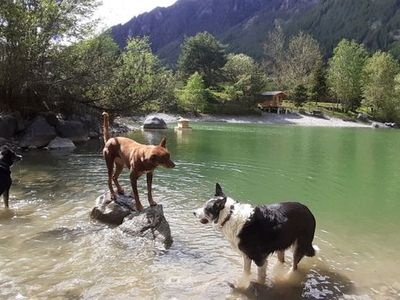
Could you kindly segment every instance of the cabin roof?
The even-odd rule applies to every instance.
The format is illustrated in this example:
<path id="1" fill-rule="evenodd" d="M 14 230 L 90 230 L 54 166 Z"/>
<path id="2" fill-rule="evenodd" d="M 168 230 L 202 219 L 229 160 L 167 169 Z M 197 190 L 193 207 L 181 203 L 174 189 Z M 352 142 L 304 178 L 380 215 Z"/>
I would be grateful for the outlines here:
<path id="1" fill-rule="evenodd" d="M 286 96 L 286 93 L 282 91 L 269 91 L 261 93 L 262 96 L 274 96 L 280 94 L 285 94 Z"/>

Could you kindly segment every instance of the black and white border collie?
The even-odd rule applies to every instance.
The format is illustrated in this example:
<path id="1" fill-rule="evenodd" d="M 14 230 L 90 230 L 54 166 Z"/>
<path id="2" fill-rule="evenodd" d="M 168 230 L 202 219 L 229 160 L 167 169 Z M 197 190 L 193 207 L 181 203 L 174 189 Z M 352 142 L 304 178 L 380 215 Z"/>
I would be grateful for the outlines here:
<path id="1" fill-rule="evenodd" d="M 237 202 L 223 193 L 221 186 L 217 182 L 216 187 L 215 197 L 207 201 L 204 207 L 198 209 L 193 213 L 203 224 L 214 223 L 230 243 L 232 247 L 242 255 L 244 263 L 243 270 L 243 276 L 240 285 L 247 285 L 251 270 L 251 264 L 252 260 L 258 266 L 258 283 L 264 284 L 266 277 L 267 259 L 270 254 L 277 252 L 278 260 L 283 263 L 284 261 L 284 251 L 291 246 L 293 246 L 293 261 L 292 270 L 295 271 L 301 259 L 305 256 L 311 257 L 315 255 L 315 250 L 312 245 L 316 224 L 315 218 L 308 208 L 300 203 L 290 202 L 252 207 L 250 204 L 242 204 Z"/>

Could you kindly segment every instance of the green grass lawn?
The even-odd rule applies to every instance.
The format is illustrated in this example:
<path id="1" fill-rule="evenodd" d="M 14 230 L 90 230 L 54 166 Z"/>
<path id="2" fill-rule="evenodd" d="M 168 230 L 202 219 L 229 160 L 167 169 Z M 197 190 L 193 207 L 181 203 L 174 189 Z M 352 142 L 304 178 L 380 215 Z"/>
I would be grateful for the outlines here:
<path id="1" fill-rule="evenodd" d="M 303 111 L 308 114 L 312 114 L 314 110 L 315 111 L 319 111 L 325 116 L 337 118 L 347 121 L 357 121 L 357 117 L 358 113 L 364 113 L 368 114 L 369 109 L 366 107 L 361 107 L 355 112 L 344 112 L 341 104 L 336 103 L 322 102 L 308 102 L 304 103 L 302 107 L 296 107 L 293 102 L 287 100 L 283 102 L 283 106 L 293 111 L 297 111 L 299 112 Z"/>

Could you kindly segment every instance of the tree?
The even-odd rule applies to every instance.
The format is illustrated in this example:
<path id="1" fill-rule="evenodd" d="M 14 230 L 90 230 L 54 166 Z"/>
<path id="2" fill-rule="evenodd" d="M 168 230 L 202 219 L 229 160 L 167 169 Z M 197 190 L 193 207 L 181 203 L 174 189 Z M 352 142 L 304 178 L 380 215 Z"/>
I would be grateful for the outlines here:
<path id="1" fill-rule="evenodd" d="M 292 99 L 296 106 L 296 107 L 300 107 L 301 106 L 308 100 L 307 89 L 304 85 L 300 84 L 301 85 L 296 86 L 294 90 L 292 95 Z"/>
<path id="2" fill-rule="evenodd" d="M 287 86 L 291 87 L 300 85 L 307 86 L 311 85 L 313 78 L 313 74 L 318 66 L 320 66 L 322 62 L 322 55 L 321 55 L 318 42 L 310 35 L 301 32 L 289 40 L 289 45 L 286 54 L 286 58 L 283 63 L 282 71 L 282 75 L 286 82 Z"/>
<path id="3" fill-rule="evenodd" d="M 129 40 L 125 50 L 119 58 L 113 77 L 110 81 L 108 91 L 106 91 L 105 103 L 114 110 L 125 114 L 139 111 L 151 102 L 156 103 L 160 103 L 165 101 L 165 97 L 173 95 L 173 87 L 171 83 L 173 80 L 172 72 L 168 71 L 162 66 L 158 58 L 152 53 L 148 39 L 143 39 L 135 38 Z"/>
<path id="4" fill-rule="evenodd" d="M 118 46 L 109 35 L 104 34 L 95 38 L 89 39 L 72 45 L 63 50 L 56 61 L 49 67 L 51 73 L 55 78 L 52 82 L 49 89 L 48 96 L 55 99 L 69 98 L 65 101 L 58 101 L 64 106 L 59 109 L 64 111 L 75 107 L 76 102 L 88 106 L 100 108 L 104 105 L 107 109 L 106 91 L 110 82 L 113 78 L 120 52 Z M 71 98 L 74 102 L 69 101 Z"/>
<path id="5" fill-rule="evenodd" d="M 228 85 L 226 88 L 227 93 L 233 96 L 233 100 L 244 102 L 249 105 L 253 104 L 255 96 L 261 92 L 264 87 L 266 82 L 266 78 L 258 64 L 249 56 L 242 54 L 238 54 L 234 55 L 232 54 L 228 56 L 227 62 L 223 69 Z"/>
<path id="6" fill-rule="evenodd" d="M 38 0 L 34 1 L 26 0 L 2 0 L 0 4 L 0 96 L 4 101 L 5 106 L 17 108 L 27 104 L 34 109 L 41 106 L 42 100 L 46 100 L 47 93 L 52 80 L 58 80 L 49 72 L 48 67 L 55 62 L 61 50 L 68 42 L 80 40 L 88 34 L 93 26 L 93 21 L 90 21 L 91 16 L 97 5 L 97 0 L 66 0 L 62 1 L 50 0 Z"/>
<path id="7" fill-rule="evenodd" d="M 328 89 L 326 79 L 326 74 L 325 70 L 321 64 L 313 71 L 310 92 L 310 100 L 317 102 L 318 102 L 322 99 L 328 95 Z"/>
<path id="8" fill-rule="evenodd" d="M 204 82 L 201 75 L 196 72 L 189 78 L 185 87 L 179 96 L 179 104 L 182 109 L 188 112 L 196 114 L 205 110 L 208 97 L 208 91 L 205 86 Z"/>
<path id="9" fill-rule="evenodd" d="M 313 79 L 313 73 L 317 66 L 321 65 L 322 61 L 322 56 L 320 51 L 318 42 L 313 37 L 308 34 L 301 32 L 291 38 L 286 49 L 286 39 L 282 30 L 279 26 L 275 31 L 269 33 L 269 37 L 264 47 L 267 58 L 267 66 L 269 66 L 272 72 L 272 75 L 278 87 L 282 89 L 292 89 L 299 85 L 303 85 L 307 87 L 311 86 Z"/>
<path id="10" fill-rule="evenodd" d="M 395 119 L 398 112 L 397 108 L 399 105 L 400 101 L 395 92 L 396 81 L 395 79 L 400 69 L 397 61 L 388 53 L 378 51 L 373 56 L 368 59 L 363 70 L 363 84 L 362 88 L 363 98 L 363 104 L 370 107 L 374 116 L 385 120 L 386 121 L 392 121 Z"/>
<path id="11" fill-rule="evenodd" d="M 391 104 L 393 111 L 392 110 L 392 115 L 388 116 L 389 117 L 388 120 L 392 121 L 392 120 L 398 123 L 400 123 L 400 74 L 397 74 L 395 77 L 394 82 L 395 80 L 394 91 L 394 97 L 390 100 L 392 100 Z"/>
<path id="12" fill-rule="evenodd" d="M 284 85 L 284 81 L 281 75 L 283 71 L 283 66 L 285 59 L 285 48 L 286 38 L 283 30 L 281 26 L 277 26 L 274 30 L 269 32 L 268 35 L 267 41 L 264 43 L 265 63 L 267 71 L 273 78 L 276 84 L 281 87 Z"/>
<path id="13" fill-rule="evenodd" d="M 224 48 L 218 40 L 208 32 L 204 32 L 196 35 L 196 36 L 185 39 L 185 40 L 181 47 L 181 54 L 178 60 L 178 69 L 185 79 L 189 77 L 197 71 L 202 76 L 207 87 L 214 85 L 221 80 L 221 68 L 225 65 L 226 61 L 225 51 Z"/>
<path id="14" fill-rule="evenodd" d="M 362 93 L 361 86 L 362 71 L 367 57 L 367 52 L 363 46 L 353 41 L 351 42 L 344 39 L 335 48 L 333 57 L 329 60 L 328 77 L 328 84 L 332 92 L 342 104 L 345 110 L 345 111 L 354 110 L 359 107 Z"/>

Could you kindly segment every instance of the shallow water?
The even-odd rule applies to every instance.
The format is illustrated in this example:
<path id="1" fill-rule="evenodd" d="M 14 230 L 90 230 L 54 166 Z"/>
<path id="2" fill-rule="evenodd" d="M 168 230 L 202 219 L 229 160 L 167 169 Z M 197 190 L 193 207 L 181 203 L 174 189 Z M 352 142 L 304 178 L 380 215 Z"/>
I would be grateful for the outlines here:
<path id="1" fill-rule="evenodd" d="M 175 133 L 172 129 L 165 133 L 134 133 L 130 136 L 145 143 L 157 143 L 163 134 L 168 135 L 168 147 L 177 165 L 173 170 L 157 170 L 153 183 L 155 200 L 162 203 L 173 234 L 174 242 L 172 248 L 166 251 L 148 241 L 133 239 L 116 229 L 90 221 L 89 214 L 95 199 L 106 189 L 106 169 L 100 153 L 102 146 L 100 142 L 91 142 L 70 153 L 41 151 L 25 153 L 23 161 L 13 169 L 14 185 L 12 190 L 11 211 L 0 210 L 0 299 L 40 299 L 245 299 L 249 298 L 272 299 L 400 299 L 399 245 L 400 209 L 400 132 L 363 129 L 342 129 L 216 124 L 195 124 L 193 132 Z M 303 259 L 298 274 L 288 274 L 291 259 L 283 266 L 277 263 L 274 255 L 269 261 L 267 286 L 252 285 L 247 291 L 232 290 L 226 282 L 234 282 L 241 274 L 241 259 L 213 228 L 200 224 L 192 217 L 192 210 L 198 207 L 213 194 L 214 184 L 219 181 L 227 194 L 237 200 L 257 204 L 291 200 L 303 201 L 314 213 L 318 221 L 315 242 L 321 250 L 317 257 Z M 142 203 L 146 205 L 145 182 L 144 177 L 139 181 Z M 126 170 L 121 181 L 128 191 L 129 182 Z"/>

